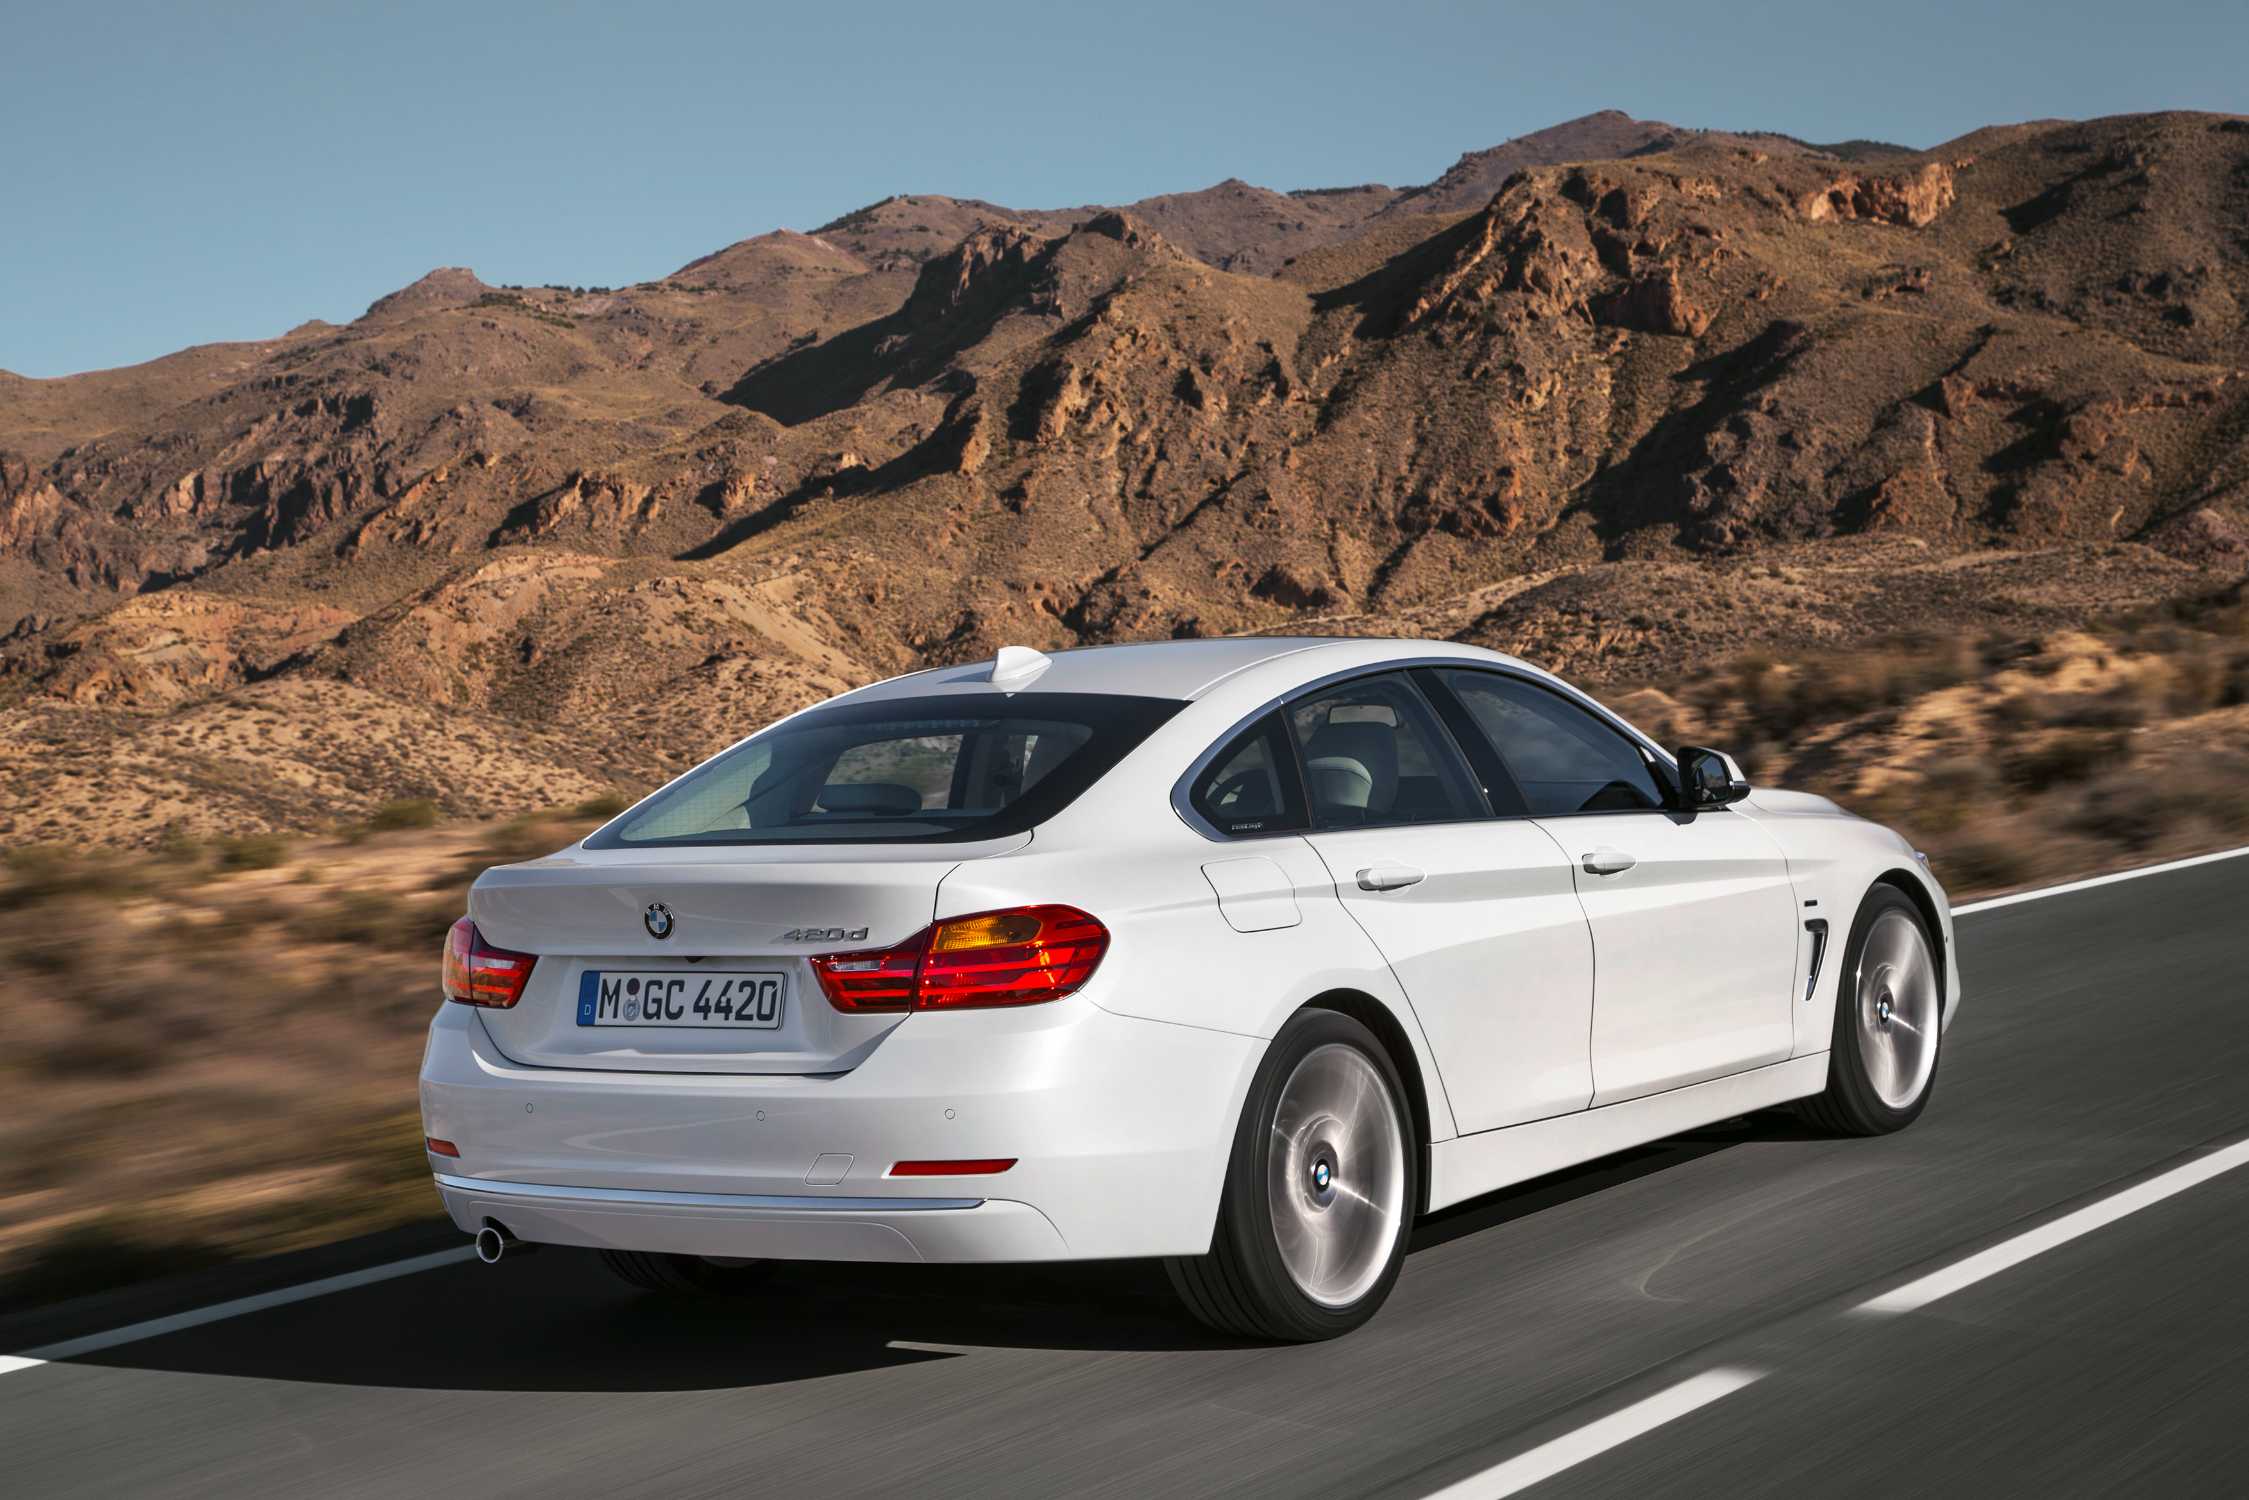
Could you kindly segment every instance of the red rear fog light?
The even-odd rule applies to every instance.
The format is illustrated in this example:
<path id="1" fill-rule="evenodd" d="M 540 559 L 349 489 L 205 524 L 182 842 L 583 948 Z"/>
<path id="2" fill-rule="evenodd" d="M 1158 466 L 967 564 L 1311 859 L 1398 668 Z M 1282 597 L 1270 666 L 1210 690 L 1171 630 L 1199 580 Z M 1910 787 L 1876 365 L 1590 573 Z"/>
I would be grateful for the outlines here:
<path id="1" fill-rule="evenodd" d="M 886 1175 L 896 1177 L 990 1175 L 1004 1172 L 1017 1163 L 1015 1158 L 997 1159 L 913 1160 L 896 1162 Z"/>

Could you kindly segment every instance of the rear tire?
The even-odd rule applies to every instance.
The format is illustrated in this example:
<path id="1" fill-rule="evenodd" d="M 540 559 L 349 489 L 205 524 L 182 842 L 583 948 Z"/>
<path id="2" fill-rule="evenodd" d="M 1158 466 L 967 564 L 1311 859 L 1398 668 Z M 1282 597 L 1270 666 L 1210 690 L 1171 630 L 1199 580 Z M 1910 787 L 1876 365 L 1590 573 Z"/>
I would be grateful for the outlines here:
<path id="1" fill-rule="evenodd" d="M 1932 1096 L 1941 1045 L 1943 981 L 1926 921 L 1913 901 L 1894 886 L 1879 885 L 1869 894 L 1854 921 L 1838 981 L 1828 1087 L 1821 1095 L 1798 1103 L 1798 1111 L 1810 1124 L 1834 1134 L 1864 1136 L 1896 1132 L 1917 1119 Z"/>
<path id="2" fill-rule="evenodd" d="M 1419 1188 L 1420 1149 L 1397 1070 L 1379 1041 L 1359 1022 L 1335 1012 L 1308 1009 L 1291 1018 L 1274 1039 L 1252 1083 L 1231 1149 L 1211 1250 L 1206 1256 L 1167 1258 L 1166 1271 L 1190 1313 L 1219 1332 L 1270 1341 L 1309 1342 L 1338 1337 L 1366 1323 L 1387 1298 L 1401 1270 Z"/>
<path id="3" fill-rule="evenodd" d="M 757 1288 L 770 1276 L 775 1263 L 767 1260 L 719 1261 L 691 1255 L 604 1249 L 599 1252 L 602 1263 L 617 1277 L 640 1289 L 671 1295 L 725 1296 L 742 1294 Z"/>

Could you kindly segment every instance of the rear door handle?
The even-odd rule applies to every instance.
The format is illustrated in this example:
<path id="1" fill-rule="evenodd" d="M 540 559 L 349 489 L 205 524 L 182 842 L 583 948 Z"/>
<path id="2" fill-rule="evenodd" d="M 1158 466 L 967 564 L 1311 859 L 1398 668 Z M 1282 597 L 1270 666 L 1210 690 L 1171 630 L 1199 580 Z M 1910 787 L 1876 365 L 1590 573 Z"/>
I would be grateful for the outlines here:
<path id="1" fill-rule="evenodd" d="M 1404 888 L 1418 883 L 1426 877 L 1421 869 L 1402 864 L 1387 862 L 1358 870 L 1355 883 L 1362 889 L 1370 891 L 1385 891 Z"/>
<path id="2" fill-rule="evenodd" d="M 1589 873 L 1597 875 L 1610 875 L 1623 873 L 1634 867 L 1637 861 L 1633 856 L 1606 845 L 1582 855 L 1582 867 Z"/>

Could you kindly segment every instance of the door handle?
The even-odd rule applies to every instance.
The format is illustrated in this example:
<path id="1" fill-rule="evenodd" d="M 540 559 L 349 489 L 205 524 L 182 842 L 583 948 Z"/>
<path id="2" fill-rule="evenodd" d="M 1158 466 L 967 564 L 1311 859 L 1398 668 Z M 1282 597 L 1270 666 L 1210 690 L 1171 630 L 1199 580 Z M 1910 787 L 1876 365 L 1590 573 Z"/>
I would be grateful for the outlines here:
<path id="1" fill-rule="evenodd" d="M 1421 869 L 1397 863 L 1385 863 L 1358 870 L 1355 883 L 1362 889 L 1370 891 L 1385 891 L 1404 888 L 1418 883 L 1426 877 Z"/>
<path id="2" fill-rule="evenodd" d="M 1610 875 L 1623 873 L 1634 867 L 1638 861 L 1632 856 L 1606 845 L 1582 855 L 1582 867 L 1589 873 L 1597 875 Z"/>

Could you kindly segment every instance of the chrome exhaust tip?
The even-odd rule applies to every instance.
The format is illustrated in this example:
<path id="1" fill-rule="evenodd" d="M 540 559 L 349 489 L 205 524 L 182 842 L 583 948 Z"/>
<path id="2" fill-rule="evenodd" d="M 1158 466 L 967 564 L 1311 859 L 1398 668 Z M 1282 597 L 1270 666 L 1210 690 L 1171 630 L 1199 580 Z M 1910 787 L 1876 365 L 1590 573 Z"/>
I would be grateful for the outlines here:
<path id="1" fill-rule="evenodd" d="M 473 1243 L 478 1260 L 488 1265 L 497 1265 L 505 1255 L 527 1253 L 534 1247 L 519 1240 L 496 1222 L 489 1221 L 476 1233 Z"/>

